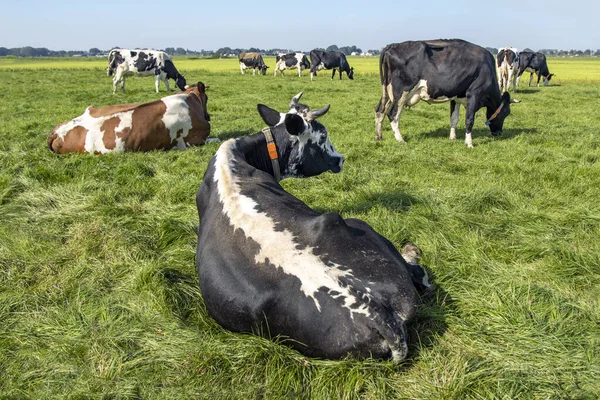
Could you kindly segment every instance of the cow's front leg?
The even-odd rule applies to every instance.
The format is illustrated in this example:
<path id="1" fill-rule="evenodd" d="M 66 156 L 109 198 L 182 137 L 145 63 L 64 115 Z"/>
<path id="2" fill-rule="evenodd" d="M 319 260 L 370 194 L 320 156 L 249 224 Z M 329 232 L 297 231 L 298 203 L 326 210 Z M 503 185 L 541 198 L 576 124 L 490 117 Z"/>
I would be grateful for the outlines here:
<path id="1" fill-rule="evenodd" d="M 451 126 L 449 138 L 451 140 L 455 140 L 456 138 L 456 127 L 459 121 L 460 109 L 460 104 L 458 103 L 454 100 L 453 99 L 450 103 L 450 122 Z"/>
<path id="2" fill-rule="evenodd" d="M 122 77 L 120 81 L 120 86 L 123 93 L 126 93 L 125 86 L 125 77 Z"/>
<path id="3" fill-rule="evenodd" d="M 336 70 L 334 67 L 333 70 L 331 80 L 333 80 L 335 76 Z M 340 73 L 340 78 L 341 76 L 341 71 Z"/>
<path id="4" fill-rule="evenodd" d="M 159 75 L 155 75 L 155 87 L 156 93 L 160 93 L 159 92 L 160 76 Z"/>
<path id="5" fill-rule="evenodd" d="M 532 71 L 530 74 L 530 77 L 528 85 L 530 88 L 533 78 L 534 74 Z"/>

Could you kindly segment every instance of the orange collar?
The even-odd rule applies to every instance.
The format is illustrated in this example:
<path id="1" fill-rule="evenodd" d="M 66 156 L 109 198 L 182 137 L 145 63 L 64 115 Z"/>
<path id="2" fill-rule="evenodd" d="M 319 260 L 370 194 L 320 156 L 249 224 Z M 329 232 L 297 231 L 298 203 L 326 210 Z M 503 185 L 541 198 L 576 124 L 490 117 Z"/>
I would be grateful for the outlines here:
<path id="1" fill-rule="evenodd" d="M 267 127 L 261 130 L 264 135 L 267 142 L 267 148 L 269 155 L 269 157 L 272 163 L 275 178 L 278 183 L 281 179 L 280 170 L 278 159 L 277 147 L 274 141 L 273 136 L 270 130 L 271 129 Z"/>
<path id="2" fill-rule="evenodd" d="M 502 109 L 504 105 L 504 101 L 502 101 L 502 102 L 498 108 L 492 115 L 485 123 L 486 126 L 489 126 L 490 122 L 491 121 L 497 117 Z"/>

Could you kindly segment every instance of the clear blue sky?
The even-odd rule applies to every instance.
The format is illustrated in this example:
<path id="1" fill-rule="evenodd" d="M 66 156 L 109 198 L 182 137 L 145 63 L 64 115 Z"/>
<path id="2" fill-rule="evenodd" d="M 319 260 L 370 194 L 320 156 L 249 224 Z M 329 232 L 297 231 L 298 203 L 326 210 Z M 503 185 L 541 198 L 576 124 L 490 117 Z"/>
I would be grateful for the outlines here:
<path id="1" fill-rule="evenodd" d="M 542 48 L 593 50 L 600 48 L 600 0 L 549 0 L 437 1 L 363 0 L 359 1 L 303 0 L 282 1 L 254 0 L 203 0 L 147 1 L 31 0 L 4 1 L 0 13 L 0 47 L 45 47 L 51 50 L 88 50 L 94 47 L 104 50 L 117 46 L 158 48 L 181 47 L 192 50 L 215 50 L 221 47 L 243 48 L 256 47 L 264 49 L 281 48 L 304 50 L 332 45 L 345 46 L 355 45 L 364 50 L 381 48 L 389 43 L 410 40 L 445 38 L 462 38 L 486 47 L 510 46 L 538 50 Z"/>

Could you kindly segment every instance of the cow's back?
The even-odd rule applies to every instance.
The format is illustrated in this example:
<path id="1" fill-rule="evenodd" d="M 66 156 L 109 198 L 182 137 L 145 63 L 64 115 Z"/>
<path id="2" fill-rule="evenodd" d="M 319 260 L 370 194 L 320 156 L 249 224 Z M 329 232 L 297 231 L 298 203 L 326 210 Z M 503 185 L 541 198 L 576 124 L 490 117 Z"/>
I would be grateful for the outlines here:
<path id="1" fill-rule="evenodd" d="M 470 83 L 482 75 L 489 76 L 497 83 L 494 57 L 489 51 L 477 45 L 458 39 L 452 40 L 412 41 L 390 44 L 383 49 L 380 58 L 380 64 L 382 84 L 388 84 L 394 70 L 398 74 L 403 85 L 403 90 L 412 89 L 422 79 L 427 81 L 429 87 L 435 87 L 440 93 L 457 94 L 464 95 Z M 448 80 L 449 76 L 460 77 L 460 87 L 455 80 Z M 434 98 L 437 93 L 430 93 Z"/>

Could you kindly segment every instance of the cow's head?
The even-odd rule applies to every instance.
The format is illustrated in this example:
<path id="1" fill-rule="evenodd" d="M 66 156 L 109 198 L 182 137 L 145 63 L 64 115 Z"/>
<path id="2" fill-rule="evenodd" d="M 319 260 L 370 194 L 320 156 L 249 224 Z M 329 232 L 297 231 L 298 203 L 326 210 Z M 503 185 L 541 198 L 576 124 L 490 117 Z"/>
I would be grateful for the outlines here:
<path id="1" fill-rule="evenodd" d="M 547 86 L 549 83 L 551 79 L 555 74 L 548 74 L 547 76 L 543 76 L 543 82 L 544 86 Z"/>
<path id="2" fill-rule="evenodd" d="M 260 72 L 262 75 L 266 75 L 266 72 L 269 67 L 263 64 L 260 68 Z"/>
<path id="3" fill-rule="evenodd" d="M 495 110 L 488 107 L 486 113 L 487 120 L 485 124 L 489 126 L 492 136 L 496 136 L 502 133 L 504 119 L 510 114 L 510 103 L 515 102 L 510 99 L 510 96 L 508 92 L 505 92 L 502 96 L 502 101 L 499 107 Z"/>
<path id="4" fill-rule="evenodd" d="M 186 90 L 187 86 L 186 80 L 184 76 L 178 73 L 177 76 L 176 80 L 176 84 L 179 89 L 183 91 Z"/>
<path id="5" fill-rule="evenodd" d="M 311 111 L 308 106 L 301 104 L 299 108 L 290 109 L 288 113 L 281 113 L 264 105 L 258 104 L 258 111 L 264 122 L 271 128 L 279 146 L 284 147 L 282 160 L 285 164 L 282 168 L 284 177 L 308 177 L 318 175 L 327 171 L 337 173 L 341 171 L 344 159 L 342 155 L 336 151 L 329 139 L 327 129 L 316 119 L 328 112 L 330 105 L 317 110 Z M 297 103 L 302 93 L 291 99 Z M 286 138 L 288 143 L 282 143 Z"/>
<path id="6" fill-rule="evenodd" d="M 182 93 L 187 94 L 193 93 L 199 100 L 201 104 L 204 111 L 204 115 L 203 116 L 206 121 L 210 121 L 210 116 L 207 110 L 207 106 L 208 98 L 206 94 L 206 90 L 210 87 L 205 85 L 201 82 L 196 83 L 198 84 L 193 84 L 185 87 Z"/>
<path id="7" fill-rule="evenodd" d="M 347 74 L 349 79 L 353 80 L 354 73 L 354 69 L 352 66 L 350 69 L 350 72 Z"/>

